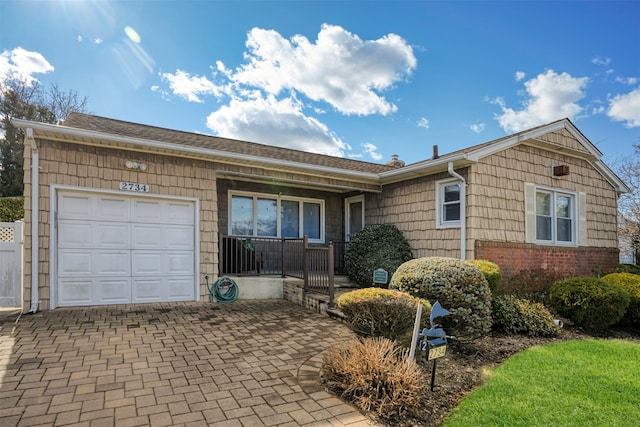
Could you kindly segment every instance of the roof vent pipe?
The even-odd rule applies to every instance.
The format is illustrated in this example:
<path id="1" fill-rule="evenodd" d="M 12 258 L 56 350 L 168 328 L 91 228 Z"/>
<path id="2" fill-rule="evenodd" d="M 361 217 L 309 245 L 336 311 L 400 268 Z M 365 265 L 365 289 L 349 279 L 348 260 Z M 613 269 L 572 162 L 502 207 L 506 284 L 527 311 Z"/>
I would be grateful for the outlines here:
<path id="1" fill-rule="evenodd" d="M 437 159 L 439 158 L 438 149 L 438 145 L 433 145 L 432 152 L 432 159 Z"/>

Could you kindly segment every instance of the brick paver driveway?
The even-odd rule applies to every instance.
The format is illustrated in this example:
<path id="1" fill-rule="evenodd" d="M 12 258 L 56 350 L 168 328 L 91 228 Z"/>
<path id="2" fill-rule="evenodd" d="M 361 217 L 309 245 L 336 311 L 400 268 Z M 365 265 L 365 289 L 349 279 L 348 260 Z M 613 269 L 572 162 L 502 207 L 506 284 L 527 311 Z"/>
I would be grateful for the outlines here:
<path id="1" fill-rule="evenodd" d="M 197 303 L 160 304 L 62 309 L 20 316 L 6 316 L 0 319 L 0 423 L 3 427 L 48 425 L 119 426 L 153 425 L 280 426 L 314 425 L 319 426 L 360 426 L 373 425 L 366 417 L 323 390 L 318 381 L 321 353 L 331 345 L 352 338 L 351 333 L 345 325 L 282 300 L 238 301 L 231 304 Z"/>

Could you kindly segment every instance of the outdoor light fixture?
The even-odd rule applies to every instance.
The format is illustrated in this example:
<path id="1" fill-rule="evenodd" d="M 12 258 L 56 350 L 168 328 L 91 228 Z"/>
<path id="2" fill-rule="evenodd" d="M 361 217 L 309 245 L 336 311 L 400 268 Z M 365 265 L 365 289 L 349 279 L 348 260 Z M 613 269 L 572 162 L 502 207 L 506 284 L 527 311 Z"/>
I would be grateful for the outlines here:
<path id="1" fill-rule="evenodd" d="M 128 160 L 127 162 L 126 160 L 125 166 L 129 169 L 139 169 L 142 171 L 146 171 L 147 167 L 148 166 L 144 163 L 140 162 L 136 162 Z"/>

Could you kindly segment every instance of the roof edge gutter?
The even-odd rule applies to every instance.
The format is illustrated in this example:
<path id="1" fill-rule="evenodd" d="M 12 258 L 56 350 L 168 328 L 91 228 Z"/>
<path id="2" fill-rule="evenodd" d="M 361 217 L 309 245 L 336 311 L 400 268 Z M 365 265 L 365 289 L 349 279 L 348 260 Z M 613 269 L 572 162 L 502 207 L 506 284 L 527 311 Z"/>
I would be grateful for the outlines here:
<path id="1" fill-rule="evenodd" d="M 367 180 L 371 180 L 376 184 L 378 183 L 379 173 L 360 172 L 324 166 L 319 166 L 296 162 L 230 152 L 182 145 L 152 140 L 137 138 L 75 128 L 36 122 L 19 119 L 12 119 L 12 123 L 16 126 L 25 128 L 30 127 L 37 130 L 59 132 L 63 132 L 75 136 L 89 138 L 98 138 L 107 139 L 115 142 L 138 145 L 148 148 L 156 148 L 179 151 L 190 154 L 196 154 L 208 156 L 215 156 L 226 159 L 257 162 L 278 168 L 287 167 L 292 167 L 310 171 L 315 173 L 320 172 L 325 174 L 329 172 L 348 177 Z M 80 143 L 77 141 L 67 141 L 73 143 Z"/>
<path id="2" fill-rule="evenodd" d="M 31 303 L 29 312 L 34 313 L 38 312 L 39 298 L 38 287 L 39 279 L 38 275 L 39 253 L 39 236 L 38 232 L 39 226 L 39 154 L 37 142 L 34 137 L 33 128 L 27 127 L 25 133 L 25 145 L 29 145 L 31 149 L 31 265 Z"/>

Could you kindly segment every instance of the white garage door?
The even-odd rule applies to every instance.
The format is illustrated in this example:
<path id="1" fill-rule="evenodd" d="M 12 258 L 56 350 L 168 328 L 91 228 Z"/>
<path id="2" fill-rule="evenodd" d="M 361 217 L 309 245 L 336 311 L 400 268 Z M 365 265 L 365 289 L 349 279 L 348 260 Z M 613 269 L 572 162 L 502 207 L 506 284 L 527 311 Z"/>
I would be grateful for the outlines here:
<path id="1" fill-rule="evenodd" d="M 60 192 L 57 199 L 57 300 L 59 306 L 78 306 L 195 300 L 195 239 L 194 235 L 195 217 L 195 206 L 193 202 L 70 192 Z"/>

